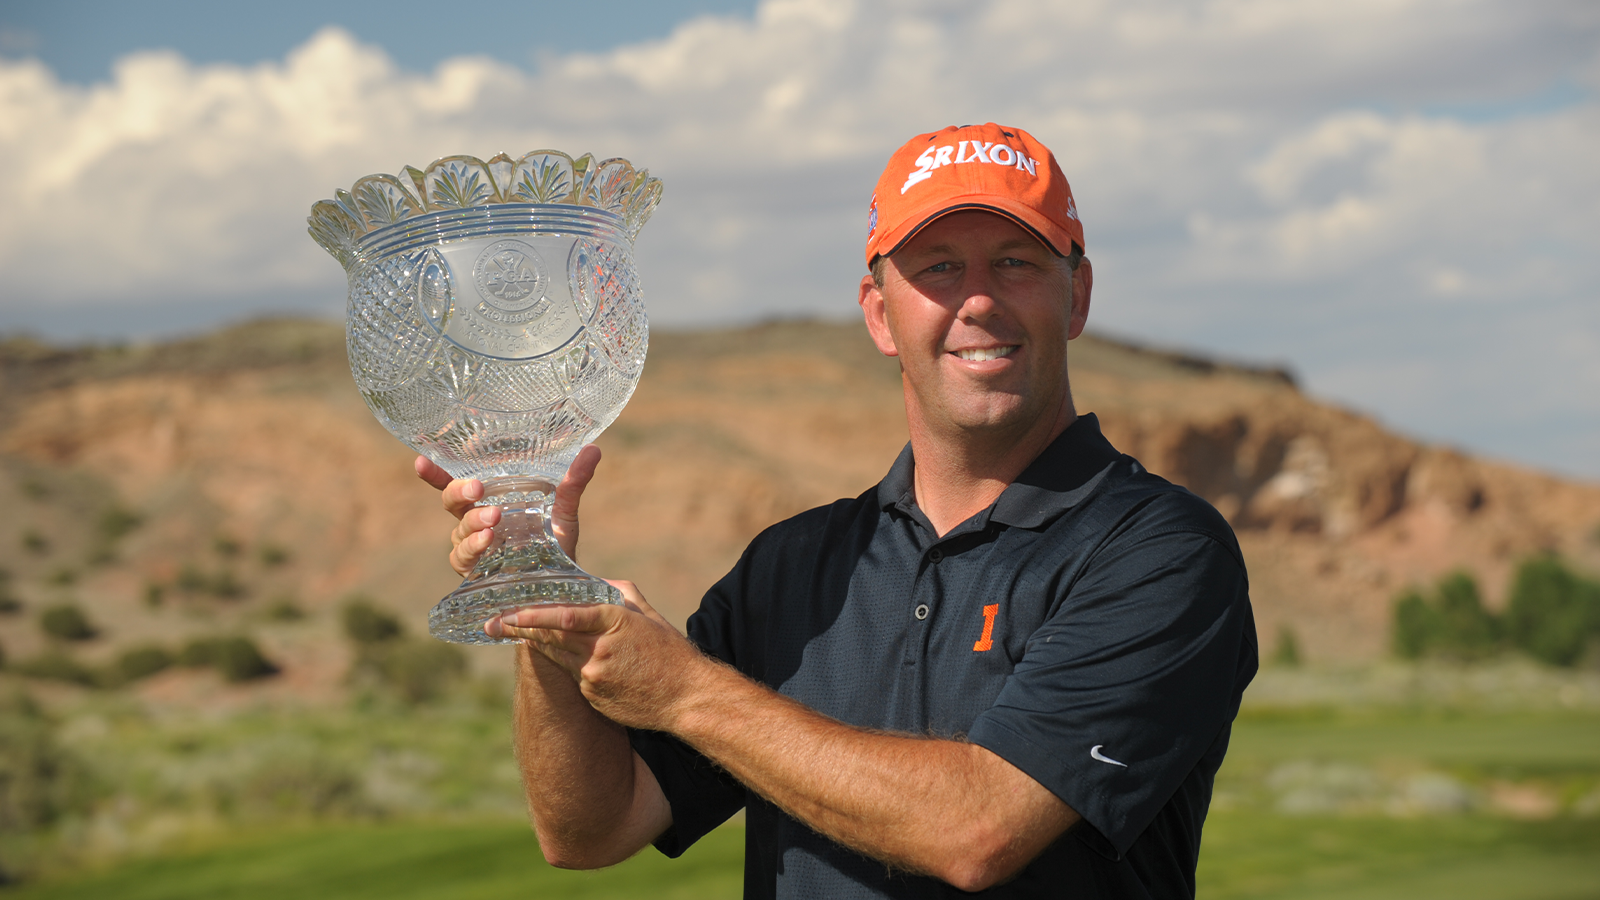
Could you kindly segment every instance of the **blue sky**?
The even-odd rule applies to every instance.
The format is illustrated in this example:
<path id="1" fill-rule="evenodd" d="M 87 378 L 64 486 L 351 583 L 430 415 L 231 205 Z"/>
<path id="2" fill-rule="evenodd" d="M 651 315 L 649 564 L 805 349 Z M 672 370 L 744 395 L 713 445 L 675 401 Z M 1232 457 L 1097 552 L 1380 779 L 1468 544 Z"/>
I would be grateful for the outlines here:
<path id="1" fill-rule="evenodd" d="M 8 0 L 0 6 L 0 55 L 39 58 L 64 80 L 84 85 L 109 78 L 115 59 L 137 50 L 172 49 L 195 64 L 228 63 L 247 66 L 279 60 L 325 25 L 338 25 L 362 41 L 384 47 L 402 68 L 425 72 L 449 57 L 481 54 L 532 68 L 548 53 L 607 50 L 615 46 L 665 36 L 683 20 L 702 14 L 751 15 L 754 0 L 591 0 L 583 2 L 527 2 L 462 6 L 409 2 L 311 2 L 307 0 L 277 0 L 271 3 L 220 3 L 201 0 L 125 0 Z"/>
<path id="2" fill-rule="evenodd" d="M 867 198 L 888 154 L 912 134 L 966 121 L 998 121 L 1025 127 L 1054 149 L 1074 187 L 1097 277 L 1091 328 L 1154 343 L 1293 366 L 1311 391 L 1430 440 L 1600 480 L 1600 166 L 1600 5 L 1590 0 L 989 0 L 789 0 L 443 6 L 417 3 L 0 3 L 0 215 L 0 332 L 30 331 L 56 339 L 158 337 L 270 313 L 339 314 L 343 274 L 303 233 L 309 205 L 364 176 L 455 154 L 521 153 L 545 147 L 629 158 L 664 179 L 667 196 L 637 245 L 653 322 L 674 327 L 737 323 L 779 316 L 853 316 Z"/>

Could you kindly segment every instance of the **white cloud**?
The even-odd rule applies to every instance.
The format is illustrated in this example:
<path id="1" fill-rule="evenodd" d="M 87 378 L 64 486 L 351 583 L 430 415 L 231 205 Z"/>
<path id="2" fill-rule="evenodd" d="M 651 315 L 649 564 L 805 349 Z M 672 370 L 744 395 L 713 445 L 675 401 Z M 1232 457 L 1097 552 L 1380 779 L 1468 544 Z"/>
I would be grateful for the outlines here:
<path id="1" fill-rule="evenodd" d="M 753 19 L 700 17 L 665 38 L 604 53 L 553 57 L 533 73 L 483 58 L 459 58 L 418 76 L 336 30 L 324 31 L 276 65 L 204 67 L 158 52 L 124 58 L 109 83 L 67 86 L 35 63 L 0 61 L 0 329 L 24 324 L 64 331 L 71 315 L 148 328 L 278 308 L 336 307 L 343 290 L 339 269 L 303 235 L 308 206 L 361 176 L 456 153 L 523 152 L 544 146 L 628 157 L 666 179 L 667 196 L 638 248 L 657 322 L 726 321 L 776 314 L 851 312 L 868 195 L 884 158 L 911 134 L 953 123 L 995 120 L 1024 126 L 1055 149 L 1075 185 L 1098 275 L 1097 322 L 1118 332 L 1243 355 L 1292 360 L 1317 388 L 1417 431 L 1600 477 L 1600 462 L 1572 448 L 1600 446 L 1600 297 L 1600 100 L 1600 9 L 1590 0 L 1341 0 L 1128 0 L 948 2 L 890 0 L 767 0 Z M 1486 425 L 1486 407 L 1517 410 L 1515 428 Z"/>

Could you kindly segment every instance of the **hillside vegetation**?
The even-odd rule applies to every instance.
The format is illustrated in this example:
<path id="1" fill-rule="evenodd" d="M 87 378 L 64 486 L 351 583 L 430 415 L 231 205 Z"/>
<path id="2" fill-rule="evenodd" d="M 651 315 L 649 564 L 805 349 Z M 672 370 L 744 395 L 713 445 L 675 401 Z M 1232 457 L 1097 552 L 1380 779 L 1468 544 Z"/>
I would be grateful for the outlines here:
<path id="1" fill-rule="evenodd" d="M 159 346 L 56 348 L 18 339 L 0 343 L 0 851 L 0 879 L 31 879 L 21 896 L 215 896 L 420 894 L 459 880 L 463 897 L 542 887 L 574 896 L 733 896 L 739 883 L 737 823 L 677 864 L 646 855 L 601 877 L 555 872 L 538 863 L 509 751 L 507 649 L 446 646 L 423 637 L 426 610 L 458 581 L 444 563 L 449 518 L 411 471 L 411 453 L 378 427 L 352 385 L 337 324 L 271 320 Z M 1218 788 L 1199 879 L 1210 897 L 1341 896 L 1581 897 L 1600 891 L 1600 869 L 1587 857 L 1600 832 L 1600 672 L 1591 635 L 1600 625 L 1600 489 L 1410 441 L 1361 415 L 1315 402 L 1282 370 L 1219 362 L 1086 335 L 1071 346 L 1074 395 L 1120 448 L 1214 502 L 1239 531 L 1268 666 L 1250 690 Z M 679 623 L 755 532 L 785 515 L 866 489 L 883 474 L 906 439 L 898 372 L 853 324 L 786 322 L 726 331 L 656 334 L 635 400 L 599 441 L 606 458 L 584 504 L 583 564 L 599 574 L 630 578 Z"/>
<path id="2" fill-rule="evenodd" d="M 358 592 L 420 627 L 425 610 L 456 581 L 443 562 L 446 515 L 410 471 L 410 452 L 380 429 L 350 383 L 338 325 L 269 320 L 162 346 L 59 349 L 16 340 L 0 344 L 0 566 L 8 576 L 0 587 L 0 645 L 12 659 L 32 658 L 58 644 L 37 626 L 46 607 L 77 606 L 96 637 L 69 643 L 75 658 L 102 665 L 131 647 L 249 629 L 282 673 L 250 690 L 309 696 L 338 693 L 351 651 L 332 625 L 338 603 Z M 1221 363 L 1088 336 L 1072 345 L 1073 386 L 1080 410 L 1096 412 L 1113 442 L 1156 472 L 1207 497 L 1235 524 L 1248 557 L 1259 629 L 1267 644 L 1289 633 L 1309 660 L 1372 660 L 1389 651 L 1392 599 L 1458 569 L 1476 575 L 1489 609 L 1501 607 L 1514 567 L 1532 555 L 1557 553 L 1584 571 L 1600 570 L 1600 489 L 1410 441 L 1366 417 L 1308 399 L 1282 370 Z M 882 475 L 905 439 L 897 369 L 875 352 L 859 325 L 792 321 L 727 331 L 655 334 L 639 392 L 600 440 L 606 459 L 585 503 L 583 562 L 593 572 L 636 580 L 659 607 L 680 622 L 758 529 L 798 510 L 860 492 Z M 182 701 L 192 679 L 173 677 L 145 689 Z"/>

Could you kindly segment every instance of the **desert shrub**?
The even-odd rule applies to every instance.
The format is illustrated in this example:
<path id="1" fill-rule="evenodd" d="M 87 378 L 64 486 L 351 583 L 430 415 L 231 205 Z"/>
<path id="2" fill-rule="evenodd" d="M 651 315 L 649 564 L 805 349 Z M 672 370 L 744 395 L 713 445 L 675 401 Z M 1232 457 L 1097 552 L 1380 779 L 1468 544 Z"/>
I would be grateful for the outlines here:
<path id="1" fill-rule="evenodd" d="M 1575 574 L 1556 556 L 1541 556 L 1524 561 L 1513 575 L 1506 611 L 1498 617 L 1484 608 L 1474 580 L 1461 571 L 1442 578 L 1429 598 L 1412 588 L 1397 598 L 1394 607 L 1393 643 L 1396 654 L 1408 658 L 1434 655 L 1477 660 L 1509 644 L 1550 665 L 1570 666 L 1577 663 L 1600 632 L 1600 584 Z"/>
<path id="2" fill-rule="evenodd" d="M 392 690 L 408 703 L 421 703 L 441 697 L 466 671 L 466 656 L 457 646 L 426 638 L 400 638 L 363 646 L 356 662 L 356 673 L 386 689 Z"/>
<path id="3" fill-rule="evenodd" d="M 262 617 L 268 621 L 283 622 L 298 621 L 304 619 L 306 614 L 291 596 L 278 596 L 262 612 Z"/>
<path id="4" fill-rule="evenodd" d="M 72 568 L 68 566 L 59 566 L 50 572 L 45 578 L 50 585 L 63 587 L 72 585 L 77 581 L 78 573 Z"/>
<path id="5" fill-rule="evenodd" d="M 1468 658 L 1480 658 L 1494 652 L 1499 642 L 1500 634 L 1499 621 L 1484 607 L 1476 581 L 1470 574 L 1458 570 L 1443 577 L 1437 585 L 1436 594 L 1442 625 L 1440 649 L 1448 654 Z"/>
<path id="6" fill-rule="evenodd" d="M 58 604 L 42 610 L 40 617 L 40 627 L 46 634 L 59 639 L 73 641 L 82 641 L 94 638 L 97 632 L 80 608 L 73 604 Z"/>
<path id="7" fill-rule="evenodd" d="M 300 758 L 283 758 L 270 760 L 251 773 L 237 789 L 237 801 L 245 812 L 272 815 L 304 813 L 320 816 L 360 813 L 367 807 L 359 778 L 348 769 L 319 755 Z"/>
<path id="8" fill-rule="evenodd" d="M 1469 573 L 1458 571 L 1444 576 L 1436 585 L 1431 598 L 1414 589 L 1402 593 L 1394 603 L 1393 646 L 1399 656 L 1414 659 L 1426 655 L 1436 655 L 1470 660 L 1482 658 L 1495 652 L 1500 644 L 1500 623 L 1483 605 L 1475 579 Z"/>
<path id="9" fill-rule="evenodd" d="M 49 542 L 39 531 L 32 529 L 27 529 L 20 536 L 19 541 L 23 549 L 31 554 L 38 555 L 44 555 L 48 553 L 50 548 Z"/>
<path id="10" fill-rule="evenodd" d="M 1287 625 L 1281 625 L 1278 631 L 1278 642 L 1273 657 L 1274 664 L 1285 667 L 1296 667 L 1300 665 L 1302 658 L 1297 634 L 1293 628 Z"/>
<path id="11" fill-rule="evenodd" d="M 178 664 L 187 667 L 214 667 L 226 681 L 237 683 L 275 674 L 280 669 L 263 655 L 253 641 L 244 636 L 214 637 L 196 638 L 186 643 L 177 656 Z"/>
<path id="12" fill-rule="evenodd" d="M 218 535 L 213 538 L 212 547 L 214 552 L 225 558 L 231 559 L 237 557 L 242 551 L 242 544 L 235 538 L 225 535 Z"/>
<path id="13" fill-rule="evenodd" d="M 213 573 L 209 573 L 190 563 L 181 567 L 174 581 L 174 586 L 184 594 L 207 594 L 220 599 L 234 599 L 244 595 L 244 588 L 232 571 L 226 568 L 220 569 Z"/>
<path id="14" fill-rule="evenodd" d="M 173 584 L 179 591 L 190 594 L 203 592 L 208 584 L 208 579 L 205 573 L 192 564 L 185 563 L 179 570 L 174 580 Z"/>
<path id="15" fill-rule="evenodd" d="M 398 618 L 387 612 L 377 609 L 366 597 L 355 595 L 346 601 L 341 610 L 341 621 L 346 637 L 359 645 L 371 645 L 400 638 L 403 634 L 403 628 Z"/>
<path id="16" fill-rule="evenodd" d="M 0 614 L 14 614 L 20 611 L 24 605 L 14 594 L 12 588 L 12 576 L 9 570 L 0 568 Z"/>
<path id="17" fill-rule="evenodd" d="M 56 741 L 52 724 L 30 698 L 21 692 L 0 698 L 0 836 L 22 834 L 50 824 L 66 813 L 86 808 L 94 797 L 95 785 L 86 766 Z"/>
<path id="18" fill-rule="evenodd" d="M 1393 646 L 1396 654 L 1407 659 L 1418 659 L 1435 643 L 1441 629 L 1438 613 L 1416 589 L 1408 589 L 1398 596 L 1394 604 Z"/>
<path id="19" fill-rule="evenodd" d="M 188 668 L 201 668 L 210 666 L 215 655 L 215 649 L 219 638 L 211 637 L 202 637 L 192 639 L 185 643 L 179 651 L 175 661 L 180 666 Z"/>
<path id="20" fill-rule="evenodd" d="M 235 599 L 245 595 L 245 589 L 231 570 L 225 568 L 214 572 L 206 588 L 207 592 L 220 599 Z"/>
<path id="21" fill-rule="evenodd" d="M 133 531 L 142 523 L 142 518 L 135 513 L 119 505 L 114 505 L 104 510 L 96 521 L 96 530 L 100 538 L 109 543 L 114 543 Z"/>
<path id="22" fill-rule="evenodd" d="M 154 582 L 148 582 L 143 586 L 142 597 L 145 606 L 151 609 L 159 608 L 163 604 L 165 591 L 161 584 Z"/>
<path id="23" fill-rule="evenodd" d="M 258 561 L 265 567 L 277 567 L 288 563 L 290 559 L 290 552 L 279 544 L 267 543 L 258 547 L 257 554 Z"/>
<path id="24" fill-rule="evenodd" d="M 1571 666 L 1579 661 L 1593 636 L 1600 633 L 1600 584 L 1580 577 L 1554 556 L 1543 556 L 1524 561 L 1514 575 L 1505 617 L 1505 627 L 1511 643 L 1537 659 L 1552 665 Z"/>
<path id="25" fill-rule="evenodd" d="M 119 655 L 113 665 L 113 673 L 122 682 L 136 681 L 151 676 L 172 666 L 176 661 L 172 652 L 162 647 L 154 645 L 147 645 L 128 649 Z"/>
<path id="26" fill-rule="evenodd" d="M 68 654 L 58 649 L 52 649 L 33 657 L 19 661 L 9 668 L 13 672 L 28 677 L 60 681 L 91 687 L 100 686 L 102 681 L 100 674 L 81 663 Z"/>

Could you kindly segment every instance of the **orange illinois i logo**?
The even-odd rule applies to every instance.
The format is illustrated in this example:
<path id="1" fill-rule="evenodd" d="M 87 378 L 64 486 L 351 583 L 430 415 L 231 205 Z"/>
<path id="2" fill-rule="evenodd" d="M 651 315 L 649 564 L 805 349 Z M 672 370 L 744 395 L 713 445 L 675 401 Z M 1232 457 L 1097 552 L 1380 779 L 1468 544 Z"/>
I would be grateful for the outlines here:
<path id="1" fill-rule="evenodd" d="M 999 609 L 999 604 L 990 604 L 983 607 L 984 624 L 980 639 L 972 646 L 975 652 L 989 651 L 993 646 L 992 637 L 994 625 Z"/>

